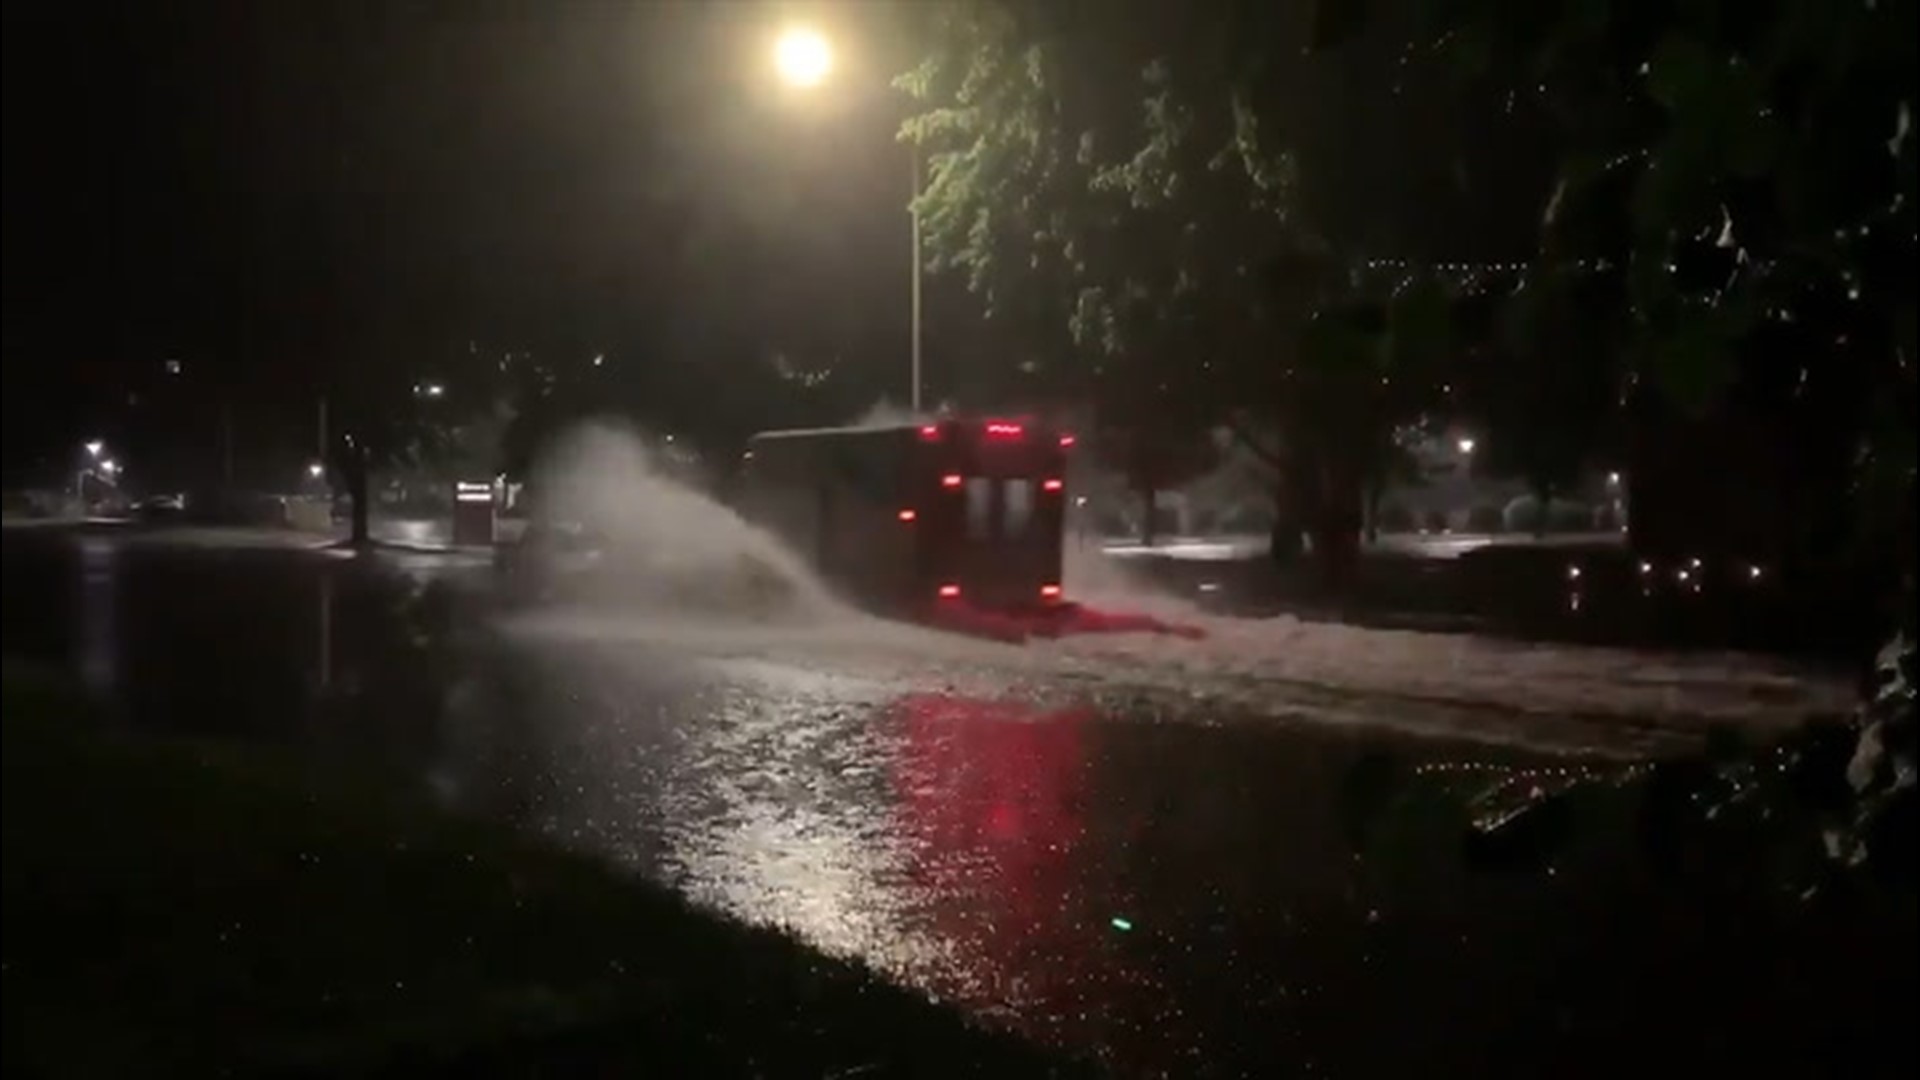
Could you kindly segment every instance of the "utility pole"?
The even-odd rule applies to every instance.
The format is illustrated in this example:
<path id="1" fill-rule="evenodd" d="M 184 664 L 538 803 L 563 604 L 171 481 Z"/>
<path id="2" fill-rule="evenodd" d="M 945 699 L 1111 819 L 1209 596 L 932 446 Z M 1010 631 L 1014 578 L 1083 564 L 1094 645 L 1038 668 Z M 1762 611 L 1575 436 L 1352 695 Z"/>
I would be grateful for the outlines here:
<path id="1" fill-rule="evenodd" d="M 908 208 L 911 221 L 910 237 L 911 271 L 910 301 L 911 365 L 910 403 L 913 414 L 920 414 L 922 406 L 922 246 L 921 219 L 916 205 L 921 186 L 920 165 L 916 148 L 910 146 L 910 199 Z"/>
<path id="2" fill-rule="evenodd" d="M 234 447 L 234 431 L 231 399 L 227 398 L 222 404 L 222 454 L 224 487 L 229 491 L 233 489 L 234 475 L 233 451 Z"/>

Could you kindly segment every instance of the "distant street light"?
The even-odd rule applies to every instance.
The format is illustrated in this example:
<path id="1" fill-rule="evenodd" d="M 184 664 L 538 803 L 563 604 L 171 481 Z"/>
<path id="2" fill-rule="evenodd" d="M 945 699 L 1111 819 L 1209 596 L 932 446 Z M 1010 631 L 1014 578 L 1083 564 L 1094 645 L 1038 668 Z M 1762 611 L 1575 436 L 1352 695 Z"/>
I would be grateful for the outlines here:
<path id="1" fill-rule="evenodd" d="M 1459 452 L 1464 455 L 1470 455 L 1474 452 L 1476 445 L 1476 440 L 1471 437 L 1462 437 L 1457 442 L 1457 447 Z"/>
<path id="2" fill-rule="evenodd" d="M 415 383 L 414 392 L 417 396 L 430 399 L 437 399 L 443 397 L 445 393 L 445 386 L 438 382 L 428 382 L 424 383 Z"/>
<path id="3" fill-rule="evenodd" d="M 1607 479 L 1607 483 L 1609 487 L 1618 487 L 1621 482 L 1621 474 L 1617 471 L 1608 472 Z"/>
<path id="4" fill-rule="evenodd" d="M 803 88 L 816 86 L 823 82 L 831 72 L 833 65 L 833 51 L 828 41 L 817 31 L 803 27 L 795 27 L 787 30 L 777 39 L 774 48 L 775 67 L 780 77 L 790 85 Z"/>
<path id="5" fill-rule="evenodd" d="M 88 441 L 83 445 L 89 456 L 97 459 L 103 451 L 104 447 L 103 441 L 97 439 Z"/>
<path id="6" fill-rule="evenodd" d="M 119 464 L 113 459 L 109 458 L 100 462 L 99 468 L 101 473 L 106 477 L 110 479 L 116 475 L 119 470 Z"/>
<path id="7" fill-rule="evenodd" d="M 311 463 L 307 467 L 307 472 L 310 478 L 318 480 L 324 476 L 325 470 L 325 466 L 321 463 L 316 461 Z"/>
<path id="8" fill-rule="evenodd" d="M 834 53 L 831 43 L 818 31 L 804 27 L 791 27 L 775 39 L 773 55 L 775 70 L 782 81 L 797 89 L 812 89 L 824 82 L 833 71 Z M 922 409 L 922 226 L 919 213 L 913 204 L 922 189 L 918 155 L 910 149 L 909 203 L 910 231 L 910 408 L 917 415 Z"/>

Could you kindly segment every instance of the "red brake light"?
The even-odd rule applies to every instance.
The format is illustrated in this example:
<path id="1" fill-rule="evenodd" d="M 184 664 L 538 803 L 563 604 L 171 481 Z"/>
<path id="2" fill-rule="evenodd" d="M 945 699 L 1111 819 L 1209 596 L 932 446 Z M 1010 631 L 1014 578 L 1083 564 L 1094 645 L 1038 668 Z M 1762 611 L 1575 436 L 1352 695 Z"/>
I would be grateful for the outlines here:
<path id="1" fill-rule="evenodd" d="M 1070 448 L 1074 446 L 1076 442 L 1076 437 L 1072 434 L 1063 434 L 1059 437 L 1058 444 L 1062 448 Z"/>
<path id="2" fill-rule="evenodd" d="M 1044 599 L 1058 599 L 1062 594 L 1062 587 L 1058 584 L 1045 584 L 1040 587 L 1040 596 Z"/>
<path id="3" fill-rule="evenodd" d="M 993 421 L 985 424 L 985 432 L 989 437 L 1002 438 L 1019 438 L 1025 433 L 1022 425 L 1018 423 L 999 421 Z"/>
<path id="4" fill-rule="evenodd" d="M 960 597 L 960 585 L 950 583 L 939 586 L 938 591 L 938 597 L 945 599 L 954 599 Z"/>
<path id="5" fill-rule="evenodd" d="M 930 424 L 919 427 L 919 436 L 924 441 L 938 441 L 940 437 L 940 428 L 936 425 Z"/>
<path id="6" fill-rule="evenodd" d="M 1062 491 L 1064 486 L 1063 481 L 1059 478 L 1047 478 L 1042 485 L 1044 491 L 1056 493 Z"/>
<path id="7" fill-rule="evenodd" d="M 958 474 L 945 474 L 941 480 L 942 486 L 946 488 L 957 488 L 961 486 L 962 482 L 962 477 Z"/>
<path id="8" fill-rule="evenodd" d="M 897 517 L 899 521 L 909 523 L 914 522 L 917 518 L 917 511 L 911 508 L 906 508 L 898 511 Z"/>

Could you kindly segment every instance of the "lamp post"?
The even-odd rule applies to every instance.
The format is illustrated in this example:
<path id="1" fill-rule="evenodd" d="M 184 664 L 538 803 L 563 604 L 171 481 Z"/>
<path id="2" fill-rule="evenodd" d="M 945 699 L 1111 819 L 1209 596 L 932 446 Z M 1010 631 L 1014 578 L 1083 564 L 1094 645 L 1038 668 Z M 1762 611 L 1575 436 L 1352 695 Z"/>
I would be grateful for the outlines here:
<path id="1" fill-rule="evenodd" d="M 81 445 L 87 456 L 76 473 L 75 497 L 84 509 L 86 501 L 86 481 L 96 468 L 105 468 L 100 464 L 105 445 L 101 439 L 91 439 Z"/>
<path id="2" fill-rule="evenodd" d="M 804 27 L 791 27 L 775 40 L 773 55 L 775 69 L 782 81 L 798 90 L 811 90 L 825 83 L 834 69 L 834 51 L 830 42 L 818 31 Z M 910 280 L 910 407 L 917 415 L 922 409 L 922 349 L 923 331 L 922 233 L 920 217 L 914 203 L 922 187 L 918 154 L 909 151 Z"/>

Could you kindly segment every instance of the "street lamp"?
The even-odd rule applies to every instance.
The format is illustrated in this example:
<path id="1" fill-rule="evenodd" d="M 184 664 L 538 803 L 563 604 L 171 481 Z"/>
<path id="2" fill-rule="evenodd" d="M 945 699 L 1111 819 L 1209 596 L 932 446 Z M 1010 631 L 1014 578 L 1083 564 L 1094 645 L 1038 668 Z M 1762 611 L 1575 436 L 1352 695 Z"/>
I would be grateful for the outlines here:
<path id="1" fill-rule="evenodd" d="M 323 477 L 325 472 L 325 466 L 320 462 L 315 461 L 309 464 L 307 468 L 307 473 L 310 478 L 317 480 Z"/>
<path id="2" fill-rule="evenodd" d="M 1458 451 L 1463 455 L 1472 455 L 1476 446 L 1476 440 L 1471 437 L 1462 437 L 1457 442 Z"/>
<path id="3" fill-rule="evenodd" d="M 118 463 L 113 459 L 109 458 L 100 462 L 99 468 L 101 473 L 110 480 L 116 475 L 119 469 Z"/>
<path id="4" fill-rule="evenodd" d="M 783 80 L 796 87 L 807 88 L 820 85 L 831 72 L 833 65 L 833 51 L 827 39 L 817 31 L 804 27 L 793 27 L 782 33 L 774 45 L 774 60 L 776 69 Z"/>
<path id="5" fill-rule="evenodd" d="M 830 42 L 818 31 L 804 27 L 790 27 L 775 40 L 773 54 L 775 70 L 782 81 L 797 89 L 812 89 L 823 83 L 833 71 L 834 53 Z M 909 148 L 910 188 L 908 209 L 910 220 L 910 408 L 917 415 L 922 409 L 922 233 L 920 216 L 914 204 L 921 189 L 920 166 L 917 155 Z"/>
<path id="6" fill-rule="evenodd" d="M 91 458 L 98 459 L 104 448 L 104 443 L 100 440 L 96 439 L 85 442 L 83 446 Z"/>

